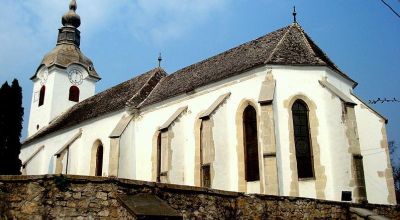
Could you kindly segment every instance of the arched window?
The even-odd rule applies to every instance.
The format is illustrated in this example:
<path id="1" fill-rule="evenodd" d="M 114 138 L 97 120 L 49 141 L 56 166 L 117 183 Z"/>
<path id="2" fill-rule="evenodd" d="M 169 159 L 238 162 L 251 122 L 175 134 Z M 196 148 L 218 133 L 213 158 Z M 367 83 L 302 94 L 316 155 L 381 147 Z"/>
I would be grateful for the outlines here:
<path id="1" fill-rule="evenodd" d="M 294 136 L 296 155 L 298 175 L 298 178 L 310 178 L 314 177 L 313 170 L 313 162 L 310 138 L 309 126 L 308 109 L 307 105 L 301 100 L 296 100 L 293 105 L 292 108 Z"/>
<path id="2" fill-rule="evenodd" d="M 45 94 L 45 90 L 46 90 L 44 85 L 43 85 L 40 90 L 39 98 L 39 102 L 38 106 L 42 106 L 44 103 Z"/>
<path id="3" fill-rule="evenodd" d="M 79 96 L 80 92 L 78 87 L 76 86 L 71 86 L 69 90 L 69 99 L 70 101 L 79 102 Z"/>
<path id="4" fill-rule="evenodd" d="M 99 145 L 97 149 L 96 158 L 96 166 L 95 175 L 98 176 L 102 176 L 103 159 L 103 148 L 102 144 L 99 144 Z"/>
<path id="5" fill-rule="evenodd" d="M 245 175 L 246 181 L 257 181 L 260 179 L 259 174 L 258 145 L 257 130 L 257 124 L 256 111 L 253 106 L 248 105 L 245 109 L 243 113 L 244 144 L 245 162 Z"/>

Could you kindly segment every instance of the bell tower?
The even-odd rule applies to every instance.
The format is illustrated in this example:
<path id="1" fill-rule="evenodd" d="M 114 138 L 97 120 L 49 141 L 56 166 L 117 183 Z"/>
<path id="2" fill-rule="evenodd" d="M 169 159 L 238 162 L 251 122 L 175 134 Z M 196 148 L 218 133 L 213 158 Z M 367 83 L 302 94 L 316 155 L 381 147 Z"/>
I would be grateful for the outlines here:
<path id="1" fill-rule="evenodd" d="M 28 137 L 36 133 L 37 131 L 46 126 L 55 118 L 77 103 L 95 94 L 95 83 L 101 79 L 94 68 L 92 61 L 83 54 L 80 49 L 80 32 L 78 29 L 81 23 L 80 17 L 76 12 L 77 7 L 76 0 L 71 0 L 69 7 L 69 11 L 63 15 L 61 20 L 63 25 L 59 30 L 56 47 L 45 56 L 31 79 L 33 83 L 33 91 L 29 118 L 28 133 Z"/>

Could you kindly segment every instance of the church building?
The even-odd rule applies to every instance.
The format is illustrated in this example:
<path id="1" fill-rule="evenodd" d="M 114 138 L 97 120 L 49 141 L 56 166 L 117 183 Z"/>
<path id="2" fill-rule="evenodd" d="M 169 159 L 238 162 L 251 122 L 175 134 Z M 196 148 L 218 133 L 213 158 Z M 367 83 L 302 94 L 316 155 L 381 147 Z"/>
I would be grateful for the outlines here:
<path id="1" fill-rule="evenodd" d="M 62 18 L 62 23 L 55 48 L 45 55 L 32 77 L 33 89 L 27 137 L 23 144 L 20 157 L 23 163 L 22 173 L 27 175 L 50 174 L 63 174 L 114 177 L 251 193 L 314 198 L 326 200 L 395 204 L 395 192 L 387 140 L 386 127 L 387 119 L 363 102 L 353 91 L 357 84 L 350 76 L 340 70 L 315 43 L 296 21 L 287 26 L 172 73 L 167 73 L 160 67 L 148 71 L 95 95 L 96 84 L 101 78 L 94 65 L 80 50 L 80 17 L 76 14 L 77 4 L 72 0 L 68 11 Z M 369 149 L 383 149 L 381 154 L 366 155 Z"/>

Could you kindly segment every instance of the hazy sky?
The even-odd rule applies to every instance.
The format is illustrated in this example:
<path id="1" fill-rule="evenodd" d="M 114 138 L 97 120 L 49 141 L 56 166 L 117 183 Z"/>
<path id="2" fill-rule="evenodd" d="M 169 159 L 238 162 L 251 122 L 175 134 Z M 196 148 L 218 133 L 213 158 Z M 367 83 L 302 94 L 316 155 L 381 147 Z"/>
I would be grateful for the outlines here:
<path id="1" fill-rule="evenodd" d="M 96 87 L 98 92 L 131 78 L 157 66 L 158 51 L 163 53 L 162 67 L 169 73 L 290 24 L 292 20 L 292 6 L 296 5 L 300 25 L 337 65 L 342 70 L 359 83 L 355 92 L 365 100 L 380 98 L 400 98 L 400 61 L 400 19 L 378 0 L 337 0 L 333 1 L 315 0 L 290 1 L 286 0 L 117 0 L 77 0 L 78 6 L 77 12 L 82 18 L 81 35 L 81 49 L 94 63 L 96 69 L 102 78 Z M 69 0 L 1 0 L 0 39 L 0 83 L 17 78 L 23 88 L 25 115 L 23 138 L 25 138 L 32 91 L 32 84 L 29 78 L 35 71 L 44 55 L 55 47 L 58 30 L 61 26 L 61 17 L 68 9 Z M 390 140 L 396 140 L 400 145 L 400 103 L 385 103 L 372 106 L 389 119 L 388 134 Z M 400 0 L 385 0 L 398 11 L 400 11 Z"/>

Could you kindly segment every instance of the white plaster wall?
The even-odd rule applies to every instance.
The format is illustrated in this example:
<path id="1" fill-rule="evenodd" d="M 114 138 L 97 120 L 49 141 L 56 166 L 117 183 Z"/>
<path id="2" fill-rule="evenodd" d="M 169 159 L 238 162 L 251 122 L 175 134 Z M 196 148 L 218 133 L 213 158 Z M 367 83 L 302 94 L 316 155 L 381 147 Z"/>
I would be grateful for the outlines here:
<path id="1" fill-rule="evenodd" d="M 136 170 L 141 169 L 142 169 L 142 167 L 148 165 L 146 164 L 136 164 L 136 148 L 134 145 L 135 139 L 135 123 L 132 122 L 128 124 L 128 125 L 122 134 L 120 138 L 119 166 L 118 169 L 118 177 L 122 178 L 135 179 L 136 179 Z M 140 145 L 136 147 L 142 147 Z"/>
<path id="2" fill-rule="evenodd" d="M 53 174 L 55 170 L 55 159 L 54 154 L 75 135 L 78 133 L 80 128 L 82 129 L 82 136 L 73 143 L 70 148 L 70 157 L 68 173 L 72 174 L 89 175 L 90 171 L 91 153 L 92 146 L 96 140 L 100 140 L 102 142 L 104 149 L 103 156 L 103 175 L 108 176 L 108 168 L 110 144 L 109 135 L 119 121 L 123 114 L 122 110 L 102 116 L 93 120 L 87 121 L 81 124 L 49 135 L 44 138 L 30 144 L 21 149 L 21 153 L 20 157 L 22 161 L 31 155 L 32 149 L 45 145 L 43 159 L 42 161 L 33 161 L 27 165 L 29 171 L 30 167 L 43 166 L 46 168 L 41 172 Z M 41 173 L 36 173 L 35 169 L 33 173 L 29 172 L 26 174 L 30 175 L 43 174 Z"/>
<path id="3" fill-rule="evenodd" d="M 334 160 L 337 152 L 347 152 L 347 142 L 344 130 L 344 125 L 341 120 L 342 108 L 339 99 L 331 94 L 329 91 L 321 86 L 318 81 L 326 77 L 333 84 L 341 88 L 351 88 L 347 82 L 339 84 L 341 81 L 331 76 L 328 69 L 323 67 L 314 68 L 306 67 L 293 67 L 291 68 L 273 67 L 272 73 L 276 81 L 276 87 L 274 104 L 274 109 L 278 163 L 280 186 L 280 192 L 284 195 L 289 195 L 292 176 L 290 165 L 289 132 L 289 114 L 288 110 L 284 105 L 284 101 L 288 102 L 290 97 L 297 95 L 304 95 L 314 102 L 316 106 L 316 115 L 318 119 L 318 133 L 317 140 L 320 150 L 320 159 L 321 163 L 325 168 L 325 174 L 327 178 L 327 183 L 325 189 L 325 195 L 326 199 L 330 199 L 337 198 L 338 191 L 334 189 L 335 186 L 341 189 L 345 186 L 334 182 L 335 177 L 333 169 L 338 170 L 344 170 L 346 163 L 344 164 Z M 315 198 L 315 181 L 309 180 L 305 181 L 299 180 L 299 196 Z"/>
<path id="4" fill-rule="evenodd" d="M 352 191 L 353 187 L 349 185 L 352 177 L 351 169 L 352 157 L 348 150 L 349 146 L 348 139 L 346 135 L 346 126 L 343 113 L 344 107 L 341 100 L 327 89 L 324 87 L 324 99 L 326 108 L 325 115 L 321 120 L 325 121 L 326 132 L 321 131 L 321 137 L 325 139 L 329 142 L 330 158 L 330 173 L 326 174 L 331 178 L 327 185 L 331 188 L 326 193 L 328 198 L 332 200 L 341 200 L 341 195 L 342 191 Z M 344 93 L 347 97 L 351 98 L 352 84 L 342 77 L 329 69 L 327 69 L 326 76 L 329 83 L 330 83 Z"/>
<path id="5" fill-rule="evenodd" d="M 55 70 L 53 86 L 54 89 L 47 92 L 52 93 L 50 117 L 50 120 L 54 118 L 77 103 L 69 100 L 69 89 L 73 85 L 69 80 L 66 70 Z M 87 78 L 83 80 L 82 85 L 75 85 L 80 89 L 79 102 L 95 94 L 95 82 Z M 87 76 L 86 70 L 85 75 Z"/>
<path id="6" fill-rule="evenodd" d="M 147 120 L 149 124 L 143 123 L 143 116 L 139 116 L 133 120 L 129 123 L 135 123 L 134 129 L 135 137 L 137 138 L 133 138 L 135 155 L 131 155 L 135 158 L 135 165 L 134 178 L 139 180 L 143 180 L 152 181 L 152 166 L 151 162 L 152 144 L 153 137 L 157 130 L 152 128 L 151 124 L 159 124 L 163 123 L 161 118 L 155 118 L 150 116 Z M 126 164 L 119 163 L 121 164 L 118 166 L 126 166 Z M 141 167 L 138 170 L 138 164 Z M 167 111 L 164 115 L 168 115 Z"/>
<path id="7" fill-rule="evenodd" d="M 212 166 L 214 170 L 214 175 L 212 181 L 212 188 L 230 190 L 235 190 L 232 186 L 231 172 L 229 168 L 231 167 L 231 158 L 235 158 L 236 151 L 233 146 L 231 148 L 229 142 L 227 142 L 227 138 L 229 134 L 230 126 L 229 128 L 226 122 L 228 121 L 227 114 L 227 103 L 231 100 L 228 98 L 223 104 L 218 107 L 210 117 L 211 117 L 213 121 L 212 136 L 213 134 L 215 158 Z"/>
<path id="8" fill-rule="evenodd" d="M 384 120 L 359 101 L 357 101 L 358 106 L 356 107 L 356 111 L 358 127 L 361 149 L 361 153 L 363 157 L 364 172 L 367 194 L 368 203 L 373 203 L 388 204 L 388 190 L 386 180 L 384 176 L 379 176 L 378 172 L 384 172 L 390 159 L 387 157 L 387 153 L 384 148 L 381 147 L 381 141 L 384 141 L 381 128 L 385 125 Z"/>
<path id="9" fill-rule="evenodd" d="M 185 131 L 185 125 L 184 120 L 185 122 L 184 113 L 175 122 L 171 124 L 170 129 L 172 129 L 173 137 L 171 140 L 171 150 L 172 160 L 170 170 L 168 173 L 168 177 L 170 182 L 176 184 L 185 184 L 185 156 L 187 145 L 186 141 L 188 137 Z"/>
<path id="10" fill-rule="evenodd" d="M 42 87 L 40 80 L 36 79 L 33 80 L 33 91 L 30 110 L 28 129 L 28 137 L 32 135 L 38 131 L 37 126 L 38 124 L 40 129 L 45 126 L 49 123 L 50 119 L 50 105 L 52 98 L 51 92 L 53 88 L 54 76 L 54 71 L 49 71 L 48 80 L 44 83 L 45 89 L 45 93 L 44 102 L 42 106 L 38 106 L 40 93 L 40 90 Z"/>
<path id="11" fill-rule="evenodd" d="M 272 73 L 276 81 L 276 88 L 275 92 L 274 107 L 277 109 L 274 111 L 275 121 L 276 136 L 278 147 L 280 153 L 278 161 L 280 162 L 278 170 L 280 170 L 281 179 L 280 186 L 283 195 L 289 195 L 292 176 L 290 165 L 289 130 L 289 118 L 288 109 L 284 107 L 284 101 L 295 95 L 301 94 L 306 96 L 318 105 L 318 101 L 320 101 L 321 92 L 319 86 L 318 80 L 322 79 L 323 71 L 304 69 L 304 71 L 299 71 L 294 68 L 288 69 L 274 68 Z M 312 197 L 315 193 L 309 190 L 309 187 L 302 187 L 302 183 L 300 180 L 299 185 L 299 191 L 303 195 L 301 196 Z M 319 110 L 317 109 L 317 115 Z"/>
<path id="12" fill-rule="evenodd" d="M 43 165 L 44 153 L 45 155 L 44 149 L 42 149 L 26 164 L 25 171 L 28 175 L 28 173 L 47 174 L 47 170 L 45 170 Z M 24 163 L 28 157 L 29 158 L 40 146 L 35 147 L 37 148 L 32 148 L 28 150 L 24 151 L 24 153 L 21 152 L 20 156 L 22 163 Z M 36 164 L 36 166 L 30 166 L 30 164 Z"/>
<path id="13" fill-rule="evenodd" d="M 33 79 L 33 91 L 29 121 L 28 130 L 28 137 L 37 132 L 36 126 L 39 125 L 39 129 L 40 129 L 47 125 L 53 119 L 69 108 L 76 104 L 76 102 L 69 101 L 69 89 L 72 84 L 70 83 L 66 69 L 50 68 L 48 78 L 44 85 L 46 86 L 44 104 L 39 107 L 38 104 L 40 90 L 42 86 L 39 79 Z M 76 86 L 80 89 L 80 101 L 81 101 L 95 94 L 95 80 L 91 79 L 83 68 L 82 71 L 86 77 L 81 84 Z"/>
<path id="14" fill-rule="evenodd" d="M 183 149 L 182 149 L 184 154 L 182 159 L 184 159 L 183 167 L 184 183 L 186 185 L 194 185 L 194 170 L 195 162 L 194 164 L 195 153 L 194 148 L 195 144 L 194 133 L 194 128 L 196 117 L 197 115 L 190 109 L 189 109 L 180 116 L 176 122 L 180 124 L 180 130 L 178 130 L 178 126 L 176 126 L 177 132 L 174 131 L 174 134 L 177 138 L 177 145 L 182 145 Z"/>
<path id="15" fill-rule="evenodd" d="M 149 164 L 137 171 L 137 179 L 146 180 L 151 180 L 151 162 L 152 140 L 154 134 L 161 125 L 179 108 L 184 106 L 188 106 L 188 111 L 181 116 L 171 127 L 173 129 L 174 137 L 171 144 L 173 151 L 172 153 L 173 161 L 172 169 L 178 169 L 169 173 L 171 182 L 177 184 L 183 181 L 182 174 L 186 185 L 194 185 L 194 173 L 195 153 L 194 128 L 195 122 L 199 114 L 210 106 L 220 95 L 231 92 L 231 95 L 226 103 L 212 116 L 214 121 L 214 135 L 216 154 L 216 161 L 214 168 L 223 173 L 217 173 L 213 182 L 217 188 L 228 190 L 237 190 L 238 175 L 237 172 L 237 139 L 235 118 L 237 109 L 241 101 L 246 100 L 252 100 L 257 102 L 262 81 L 264 80 L 266 72 L 266 68 L 259 68 L 251 71 L 195 90 L 195 93 L 188 94 L 175 97 L 161 103 L 146 107 L 141 113 L 136 122 L 137 124 L 135 146 L 140 144 L 141 148 L 137 147 L 137 164 Z M 222 109 L 230 109 L 226 111 Z"/>

